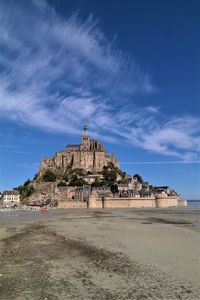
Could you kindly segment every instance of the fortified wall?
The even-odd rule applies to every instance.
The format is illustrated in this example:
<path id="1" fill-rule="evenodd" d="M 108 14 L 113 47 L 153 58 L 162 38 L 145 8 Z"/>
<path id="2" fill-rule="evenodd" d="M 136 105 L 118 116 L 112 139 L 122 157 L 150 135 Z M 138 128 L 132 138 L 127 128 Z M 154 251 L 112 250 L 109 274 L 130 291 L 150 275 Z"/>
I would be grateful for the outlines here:
<path id="1" fill-rule="evenodd" d="M 92 192 L 90 196 L 88 201 L 83 202 L 78 200 L 71 200 L 59 201 L 58 206 L 60 208 L 92 208 L 90 209 L 103 208 L 163 208 L 172 207 L 187 206 L 187 202 L 186 200 L 182 200 L 178 197 L 163 197 L 163 198 L 159 195 L 154 197 L 132 198 L 124 198 L 112 197 L 98 198 L 96 193 Z"/>

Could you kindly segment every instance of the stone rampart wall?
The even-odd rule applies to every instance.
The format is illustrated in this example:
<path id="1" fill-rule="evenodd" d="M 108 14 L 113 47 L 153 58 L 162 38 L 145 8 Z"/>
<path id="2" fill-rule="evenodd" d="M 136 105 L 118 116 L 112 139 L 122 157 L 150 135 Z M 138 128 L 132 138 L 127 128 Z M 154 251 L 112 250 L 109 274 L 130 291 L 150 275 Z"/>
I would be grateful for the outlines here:
<path id="1" fill-rule="evenodd" d="M 155 207 L 155 200 L 153 199 L 145 199 L 145 198 L 138 200 L 139 199 L 134 199 L 120 198 L 116 199 L 110 198 L 111 199 L 98 200 L 94 199 L 90 199 L 89 203 L 80 201 L 73 200 L 59 201 L 58 204 L 58 208 L 95 208 L 93 209 L 104 208 L 143 208 L 147 207 L 151 208 Z"/>
<path id="2" fill-rule="evenodd" d="M 155 207 L 155 199 L 153 198 L 142 198 L 138 199 L 134 198 L 105 198 L 104 201 L 104 208 L 146 208 L 151 207 L 151 208 Z"/>
<path id="3" fill-rule="evenodd" d="M 170 197 L 165 198 L 167 197 L 157 199 L 151 198 L 142 198 L 138 199 L 134 198 L 105 198 L 104 200 L 98 199 L 93 195 L 92 195 L 88 203 L 86 202 L 79 201 L 73 200 L 59 201 L 58 207 L 61 208 L 91 208 L 95 209 L 102 208 L 153 208 L 158 207 L 156 208 L 176 207 L 182 205 L 182 206 L 186 206 L 187 205 L 187 201 L 182 200 L 178 200 L 178 198 Z"/>
<path id="4" fill-rule="evenodd" d="M 155 201 L 155 206 L 158 208 L 175 207 L 179 206 L 178 205 L 178 197 L 164 197 L 162 198 L 157 198 Z"/>
<path id="5" fill-rule="evenodd" d="M 187 206 L 187 200 L 178 200 L 178 205 L 179 207 L 183 207 Z"/>
<path id="6" fill-rule="evenodd" d="M 93 191 L 89 198 L 88 204 L 88 208 L 103 208 L 103 204 L 102 199 L 98 199 L 98 196 L 96 192 L 94 191 Z"/>

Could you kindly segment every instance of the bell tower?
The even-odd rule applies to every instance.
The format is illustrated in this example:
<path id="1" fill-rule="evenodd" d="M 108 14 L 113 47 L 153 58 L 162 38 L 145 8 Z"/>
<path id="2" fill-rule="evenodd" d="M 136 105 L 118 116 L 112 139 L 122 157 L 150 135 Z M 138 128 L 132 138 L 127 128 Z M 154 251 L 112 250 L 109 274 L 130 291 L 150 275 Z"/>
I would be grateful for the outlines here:
<path id="1" fill-rule="evenodd" d="M 90 138 L 88 132 L 88 128 L 87 123 L 84 123 L 84 130 L 81 141 L 81 150 L 90 150 Z"/>

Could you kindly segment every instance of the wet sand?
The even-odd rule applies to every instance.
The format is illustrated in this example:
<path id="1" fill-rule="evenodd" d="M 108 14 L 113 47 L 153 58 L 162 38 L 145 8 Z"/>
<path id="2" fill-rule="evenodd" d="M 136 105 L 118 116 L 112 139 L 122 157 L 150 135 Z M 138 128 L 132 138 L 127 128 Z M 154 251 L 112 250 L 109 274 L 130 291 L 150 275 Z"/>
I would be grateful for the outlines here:
<path id="1" fill-rule="evenodd" d="M 145 209 L 81 210 L 77 209 L 67 210 L 54 210 L 47 213 L 22 211 L 0 212 L 0 299 L 4 300 L 41 299 L 62 299 L 171 299 L 200 299 L 200 286 L 199 282 L 200 274 L 200 209 L 178 208 L 176 209 Z"/>

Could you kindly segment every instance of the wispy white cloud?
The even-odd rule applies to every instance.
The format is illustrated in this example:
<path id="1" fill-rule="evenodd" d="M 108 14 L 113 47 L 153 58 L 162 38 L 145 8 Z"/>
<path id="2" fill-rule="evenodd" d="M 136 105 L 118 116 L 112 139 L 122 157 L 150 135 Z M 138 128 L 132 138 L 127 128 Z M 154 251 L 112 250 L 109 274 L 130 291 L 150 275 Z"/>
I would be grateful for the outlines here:
<path id="1" fill-rule="evenodd" d="M 92 113 L 99 108 L 99 101 L 104 106 L 107 102 L 103 97 L 109 97 L 109 94 L 124 96 L 128 93 L 132 94 L 136 92 L 149 92 L 153 88 L 147 74 L 143 74 L 133 60 L 127 58 L 108 41 L 91 16 L 84 22 L 79 21 L 77 14 L 65 19 L 55 13 L 53 8 L 44 1 L 30 1 L 25 4 L 20 1 L 15 3 L 10 1 L 2 1 L 0 5 L 0 33 L 1 37 L 0 44 L 2 50 L 0 58 L 1 68 L 1 87 L 0 91 L 1 113 L 13 118 L 36 126 L 48 128 L 54 130 L 76 132 L 76 120 L 82 118 L 89 118 Z"/>
<path id="2" fill-rule="evenodd" d="M 159 107 L 147 106 L 145 109 L 150 112 L 153 113 L 158 113 L 159 111 Z"/>
<path id="3" fill-rule="evenodd" d="M 142 114 L 137 112 L 137 116 L 139 119 L 134 122 L 133 126 L 128 125 L 127 127 L 124 122 L 123 126 L 118 126 L 118 129 L 115 125 L 115 130 L 130 143 L 134 145 L 155 153 L 176 157 L 185 161 L 198 160 L 200 151 L 200 120 L 194 117 L 180 117 L 178 118 L 174 117 L 169 120 L 163 119 L 162 114 L 160 117 L 154 118 L 154 116 L 146 116 L 143 112 Z"/>
<path id="4" fill-rule="evenodd" d="M 193 117 L 166 117 L 160 112 L 162 108 L 149 105 L 145 107 L 139 107 L 133 104 L 133 97 L 140 93 L 152 93 L 155 89 L 148 75 L 141 71 L 140 67 L 132 58 L 118 50 L 114 42 L 107 39 L 92 15 L 84 22 L 80 21 L 78 13 L 65 19 L 61 16 L 45 1 L 30 0 L 25 3 L 20 1 L 0 1 L 0 71 L 1 75 L 0 96 L 1 116 L 39 128 L 52 131 L 79 134 L 81 123 L 85 120 L 89 121 L 93 136 L 114 143 L 122 141 L 156 153 L 172 156 L 188 161 L 197 160 L 200 142 L 199 133 L 199 120 Z"/>

